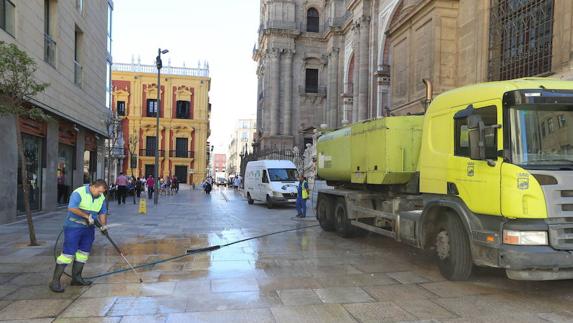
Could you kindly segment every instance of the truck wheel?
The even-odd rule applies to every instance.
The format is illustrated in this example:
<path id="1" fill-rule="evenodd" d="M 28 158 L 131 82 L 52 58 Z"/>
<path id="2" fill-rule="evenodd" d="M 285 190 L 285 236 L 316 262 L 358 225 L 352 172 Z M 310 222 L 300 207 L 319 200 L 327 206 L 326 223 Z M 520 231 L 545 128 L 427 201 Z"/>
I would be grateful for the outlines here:
<path id="1" fill-rule="evenodd" d="M 448 280 L 457 281 L 463 281 L 468 279 L 471 275 L 473 264 L 471 253 L 470 243 L 462 222 L 457 216 L 450 214 L 440 225 L 438 232 L 436 236 L 435 245 L 438 258 L 438 263 L 441 274 Z"/>
<path id="2" fill-rule="evenodd" d="M 274 206 L 272 201 L 269 195 L 267 195 L 266 198 L 266 205 L 268 209 L 272 209 Z"/>
<path id="3" fill-rule="evenodd" d="M 322 195 L 318 197 L 317 206 L 317 213 L 316 217 L 320 225 L 323 230 L 328 232 L 336 230 L 332 212 L 332 199 Z"/>
<path id="4" fill-rule="evenodd" d="M 247 201 L 249 205 L 255 204 L 254 203 L 254 201 L 251 197 L 250 193 L 247 193 Z"/>
<path id="5" fill-rule="evenodd" d="M 348 238 L 352 236 L 352 226 L 349 221 L 347 216 L 347 212 L 346 205 L 344 200 L 338 200 L 335 209 L 334 217 L 335 227 L 337 232 L 340 237 Z"/>

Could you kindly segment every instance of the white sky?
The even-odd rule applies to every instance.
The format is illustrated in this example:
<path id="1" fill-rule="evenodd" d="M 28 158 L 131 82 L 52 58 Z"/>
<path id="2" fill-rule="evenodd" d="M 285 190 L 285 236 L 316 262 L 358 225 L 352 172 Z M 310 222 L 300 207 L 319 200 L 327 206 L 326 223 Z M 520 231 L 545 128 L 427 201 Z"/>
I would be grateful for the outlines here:
<path id="1" fill-rule="evenodd" d="M 259 22 L 259 0 L 115 0 L 113 18 L 113 56 L 114 62 L 130 63 L 132 58 L 140 56 L 142 64 L 153 64 L 159 47 L 169 49 L 169 53 L 164 56 L 162 63 L 166 66 L 170 57 L 172 66 L 182 66 L 184 62 L 187 67 L 196 67 L 199 60 L 208 60 L 210 67 L 210 74 L 212 81 L 210 95 L 212 106 L 210 143 L 215 146 L 215 152 L 225 153 L 235 124 L 235 120 L 242 117 L 255 115 L 257 91 L 256 65 L 252 58 L 252 50 L 256 41 Z"/>

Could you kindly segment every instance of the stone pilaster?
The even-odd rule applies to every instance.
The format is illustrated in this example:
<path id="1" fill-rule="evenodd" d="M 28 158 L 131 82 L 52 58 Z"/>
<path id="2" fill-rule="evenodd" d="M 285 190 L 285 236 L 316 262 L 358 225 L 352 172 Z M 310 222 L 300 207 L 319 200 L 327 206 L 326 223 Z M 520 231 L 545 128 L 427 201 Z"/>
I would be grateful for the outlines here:
<path id="1" fill-rule="evenodd" d="M 279 113 L 280 113 L 279 107 L 280 101 L 280 56 L 281 54 L 279 48 L 274 48 L 269 51 L 271 65 L 270 70 L 271 83 L 270 87 L 271 91 L 270 116 L 270 135 L 275 136 L 279 134 L 280 117 Z"/>
<path id="2" fill-rule="evenodd" d="M 333 48 L 329 56 L 328 66 L 329 66 L 328 72 L 328 76 L 329 84 L 328 82 L 327 101 L 327 115 L 326 122 L 330 128 L 336 128 L 337 124 L 338 116 L 338 72 L 339 52 L 339 48 Z"/>
<path id="3" fill-rule="evenodd" d="M 359 102 L 358 98 L 359 94 L 359 82 L 360 84 L 359 75 L 359 66 L 360 62 L 359 49 L 359 40 L 360 32 L 359 23 L 354 23 L 353 28 L 354 34 L 352 47 L 353 47 L 354 58 L 353 79 L 352 98 L 353 96 L 352 105 L 352 118 L 350 121 L 351 123 L 359 120 Z"/>
<path id="4" fill-rule="evenodd" d="M 369 35 L 370 17 L 364 16 L 360 20 L 360 36 L 359 57 L 360 57 L 358 66 L 359 72 L 359 94 L 358 99 L 359 103 L 358 112 L 358 119 L 359 121 L 368 119 L 368 99 L 369 67 Z"/>
<path id="5" fill-rule="evenodd" d="M 350 122 L 349 118 L 351 117 L 353 102 L 353 100 L 352 96 L 348 95 L 344 95 L 342 96 L 343 100 L 343 111 L 342 122 L 341 120 L 342 125 L 346 125 Z"/>
<path id="6" fill-rule="evenodd" d="M 283 51 L 284 71 L 283 69 L 284 83 L 284 96 L 282 113 L 283 117 L 283 135 L 290 136 L 292 135 L 292 86 L 293 72 L 292 68 L 294 51 L 287 49 Z"/>
<path id="7" fill-rule="evenodd" d="M 376 117 L 383 117 L 385 114 L 385 110 L 389 108 L 389 100 L 388 98 L 390 82 L 390 65 L 380 65 L 376 74 L 377 78 L 377 96 Z"/>

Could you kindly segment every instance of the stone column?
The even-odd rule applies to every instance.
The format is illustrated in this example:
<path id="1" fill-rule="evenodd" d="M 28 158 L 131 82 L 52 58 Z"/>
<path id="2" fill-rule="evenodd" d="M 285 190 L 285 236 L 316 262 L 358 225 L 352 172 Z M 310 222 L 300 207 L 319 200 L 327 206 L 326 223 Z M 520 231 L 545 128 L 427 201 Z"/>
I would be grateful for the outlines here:
<path id="1" fill-rule="evenodd" d="M 0 127 L 2 130 L 2 134 L 0 137 L 0 147 L 2 147 L 2 154 L 0 154 L 0 165 L 2 165 L 2 176 L 0 176 L 0 224 L 10 222 L 15 219 L 17 212 L 17 196 L 16 189 L 18 186 L 18 151 L 16 143 L 17 142 L 16 119 L 12 116 L 0 116 Z"/>
<path id="2" fill-rule="evenodd" d="M 359 64 L 359 98 L 358 96 L 359 104 L 359 109 L 358 116 L 359 120 L 364 120 L 368 119 L 368 103 L 369 57 L 369 33 L 370 17 L 364 16 L 360 20 L 360 42 L 359 57 L 360 55 Z"/>
<path id="3" fill-rule="evenodd" d="M 283 102 L 284 104 L 282 112 L 283 118 L 283 135 L 288 136 L 292 136 L 292 76 L 293 78 L 292 66 L 294 51 L 288 49 L 283 51 L 284 61 L 284 68 L 283 72 L 284 80 L 284 98 Z"/>
<path id="4" fill-rule="evenodd" d="M 47 122 L 47 129 L 45 141 L 45 145 L 46 149 L 45 153 L 46 163 L 46 168 L 42 169 L 43 174 L 42 193 L 42 210 L 47 211 L 54 211 L 57 207 L 57 167 L 59 148 L 59 122 L 55 119 L 49 119 Z"/>
<path id="5" fill-rule="evenodd" d="M 271 69 L 270 73 L 271 81 L 270 90 L 271 88 L 270 121 L 270 136 L 277 136 L 279 133 L 280 109 L 279 111 L 280 97 L 280 52 L 278 48 L 273 48 L 270 52 Z"/>
<path id="6" fill-rule="evenodd" d="M 353 101 L 352 96 L 348 95 L 344 95 L 342 96 L 343 100 L 343 111 L 342 122 L 341 120 L 342 125 L 346 125 L 350 122 L 349 118 L 352 111 Z"/>
<path id="7" fill-rule="evenodd" d="M 338 116 L 338 77 L 339 48 L 333 48 L 331 53 L 329 55 L 329 67 L 328 78 L 329 82 L 327 95 L 328 97 L 328 104 L 327 117 L 326 122 L 330 128 L 336 128 L 337 124 Z"/>
<path id="8" fill-rule="evenodd" d="M 257 100 L 257 109 L 256 120 L 258 129 L 260 129 L 263 123 L 262 118 L 262 111 L 264 103 L 265 98 L 265 94 L 263 88 L 263 76 L 264 78 L 263 70 L 261 65 L 260 64 L 257 70 L 258 83 Z"/>
<path id="9" fill-rule="evenodd" d="M 352 28 L 354 32 L 353 35 L 353 44 L 352 42 L 354 64 L 353 71 L 353 81 L 351 90 L 352 100 L 352 104 L 351 123 L 359 121 L 359 102 L 358 98 L 359 94 L 359 75 L 360 55 L 359 51 L 360 35 L 360 24 L 355 22 Z"/>
<path id="10" fill-rule="evenodd" d="M 379 66 L 376 76 L 377 76 L 377 87 L 378 89 L 377 94 L 377 98 L 376 117 L 383 117 L 385 114 L 385 109 L 388 108 L 388 95 L 390 83 L 390 66 L 385 64 Z"/>
<path id="11" fill-rule="evenodd" d="M 69 189 L 72 191 L 79 186 L 83 185 L 83 179 L 84 171 L 83 173 L 84 161 L 85 139 L 85 134 L 86 130 L 82 128 L 78 131 L 75 149 L 75 163 L 76 167 L 73 173 L 73 187 Z"/>

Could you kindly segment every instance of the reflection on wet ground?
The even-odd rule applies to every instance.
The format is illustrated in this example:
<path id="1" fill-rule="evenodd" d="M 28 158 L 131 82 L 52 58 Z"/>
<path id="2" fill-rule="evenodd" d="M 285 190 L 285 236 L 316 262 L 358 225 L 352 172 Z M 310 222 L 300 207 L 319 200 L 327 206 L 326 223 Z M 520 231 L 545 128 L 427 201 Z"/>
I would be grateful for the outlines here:
<path id="1" fill-rule="evenodd" d="M 479 269 L 470 282 L 447 282 L 440 276 L 431 257 L 421 252 L 376 235 L 346 240 L 315 227 L 243 242 L 213 252 L 196 254 L 139 269 L 145 284 L 139 284 L 136 276 L 129 271 L 100 278 L 90 287 L 70 287 L 68 277 L 64 281 L 67 288 L 64 294 L 53 294 L 46 289 L 53 267 L 53 244 L 61 228 L 63 212 L 35 220 L 39 238 L 43 242 L 41 247 L 26 247 L 26 228 L 24 223 L 0 227 L 0 320 L 22 320 L 26 322 L 267 322 L 373 322 L 400 321 L 467 322 L 573 322 L 573 282 L 529 282 L 509 281 L 500 270 Z M 109 230 L 134 266 L 184 254 L 186 250 L 227 243 L 280 230 L 317 224 L 314 220 L 298 221 L 293 218 L 294 210 L 288 206 L 270 210 L 261 205 L 250 206 L 235 191 L 214 191 L 210 197 L 198 191 L 182 190 L 177 196 L 161 198 L 159 207 L 148 206 L 148 215 L 139 216 L 135 205 L 112 206 L 111 221 L 116 225 Z M 84 274 L 89 276 L 126 268 L 125 264 L 104 237 L 98 236 Z"/>

